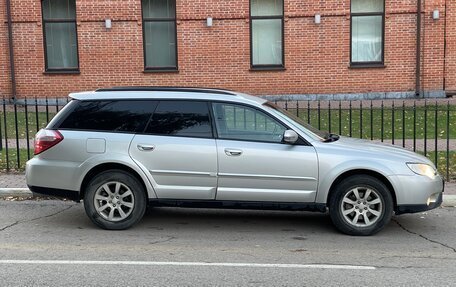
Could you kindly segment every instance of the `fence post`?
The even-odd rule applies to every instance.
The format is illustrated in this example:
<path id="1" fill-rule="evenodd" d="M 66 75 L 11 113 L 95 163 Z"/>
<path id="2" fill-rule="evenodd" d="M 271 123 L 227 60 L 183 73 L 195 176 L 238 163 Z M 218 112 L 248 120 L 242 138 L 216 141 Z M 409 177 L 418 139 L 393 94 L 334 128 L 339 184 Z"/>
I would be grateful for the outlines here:
<path id="1" fill-rule="evenodd" d="M 4 96 L 3 99 L 2 104 L 3 108 L 4 124 L 5 146 L 5 150 L 6 162 L 6 170 L 9 171 L 9 157 L 8 140 L 7 123 L 6 106 L 6 102 Z"/>
<path id="2" fill-rule="evenodd" d="M 27 148 L 27 159 L 30 160 L 30 155 L 29 130 L 29 126 L 28 109 L 28 105 L 27 98 L 25 97 L 24 101 L 25 107 L 24 105 L 25 113 L 25 121 L 26 127 L 25 125 L 26 130 L 26 134 Z"/>

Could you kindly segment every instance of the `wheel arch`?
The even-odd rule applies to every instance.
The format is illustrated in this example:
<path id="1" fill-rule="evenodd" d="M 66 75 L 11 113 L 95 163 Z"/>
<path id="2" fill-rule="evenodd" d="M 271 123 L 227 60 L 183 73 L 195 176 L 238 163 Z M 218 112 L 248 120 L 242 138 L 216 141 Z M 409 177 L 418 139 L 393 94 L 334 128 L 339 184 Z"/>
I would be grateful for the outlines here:
<path id="1" fill-rule="evenodd" d="M 138 172 L 132 168 L 124 164 L 112 162 L 107 162 L 99 164 L 93 167 L 85 174 L 80 187 L 80 199 L 83 199 L 85 194 L 85 190 L 87 186 L 91 179 L 92 179 L 98 174 L 107 170 L 117 169 L 118 170 L 122 170 L 129 173 L 135 177 L 140 183 L 144 189 L 146 197 L 149 198 L 149 189 L 144 180 Z"/>
<path id="2" fill-rule="evenodd" d="M 349 170 L 344 172 L 337 177 L 332 183 L 329 190 L 326 200 L 326 205 L 329 206 L 330 199 L 334 192 L 336 186 L 345 179 L 352 176 L 357 175 L 366 175 L 371 176 L 379 180 L 384 184 L 385 184 L 391 194 L 393 201 L 393 207 L 396 211 L 397 203 L 396 193 L 392 184 L 387 177 L 380 173 L 379 172 L 367 169 L 355 169 Z"/>

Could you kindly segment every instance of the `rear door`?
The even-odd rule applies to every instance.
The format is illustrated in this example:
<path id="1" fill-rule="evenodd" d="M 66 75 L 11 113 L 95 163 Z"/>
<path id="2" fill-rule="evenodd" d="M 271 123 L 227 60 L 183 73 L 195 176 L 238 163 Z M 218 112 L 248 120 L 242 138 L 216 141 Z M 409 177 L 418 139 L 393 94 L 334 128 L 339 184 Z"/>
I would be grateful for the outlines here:
<path id="1" fill-rule="evenodd" d="M 293 145 L 282 143 L 283 134 L 287 127 L 264 112 L 255 108 L 241 105 L 224 103 L 214 103 L 213 107 L 218 136 L 217 143 L 218 165 L 219 165 L 218 178 L 217 200 L 252 201 L 297 202 L 314 202 L 317 188 L 318 171 L 316 151 L 313 146 L 307 145 L 303 142 Z"/>
<path id="2" fill-rule="evenodd" d="M 216 146 L 210 116 L 208 103 L 200 101 L 164 100 L 159 102 L 155 111 L 144 133 L 135 136 L 130 146 L 130 155 L 135 161 L 150 173 L 150 177 L 156 193 L 159 198 L 178 199 L 215 199 L 217 179 L 216 175 L 217 169 L 217 157 Z"/>

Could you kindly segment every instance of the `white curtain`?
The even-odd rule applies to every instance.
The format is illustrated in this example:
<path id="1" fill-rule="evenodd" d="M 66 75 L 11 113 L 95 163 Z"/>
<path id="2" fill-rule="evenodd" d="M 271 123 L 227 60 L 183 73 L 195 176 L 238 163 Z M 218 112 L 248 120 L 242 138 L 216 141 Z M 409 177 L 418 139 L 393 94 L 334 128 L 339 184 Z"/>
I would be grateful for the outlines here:
<path id="1" fill-rule="evenodd" d="M 357 16 L 352 18 L 352 62 L 380 62 L 382 59 L 382 16 Z"/>
<path id="2" fill-rule="evenodd" d="M 170 22 L 145 22 L 145 33 L 146 67 L 176 67 L 176 48 L 175 37 L 176 29 L 174 21 Z"/>
<path id="3" fill-rule="evenodd" d="M 146 18 L 174 18 L 175 16 L 175 0 L 142 0 L 142 4 L 143 16 Z"/>
<path id="4" fill-rule="evenodd" d="M 251 3 L 251 16 L 278 16 L 283 14 L 283 0 L 252 0 Z"/>
<path id="5" fill-rule="evenodd" d="M 354 13 L 362 13 L 383 12 L 384 8 L 384 0 L 351 0 L 351 12 Z"/>

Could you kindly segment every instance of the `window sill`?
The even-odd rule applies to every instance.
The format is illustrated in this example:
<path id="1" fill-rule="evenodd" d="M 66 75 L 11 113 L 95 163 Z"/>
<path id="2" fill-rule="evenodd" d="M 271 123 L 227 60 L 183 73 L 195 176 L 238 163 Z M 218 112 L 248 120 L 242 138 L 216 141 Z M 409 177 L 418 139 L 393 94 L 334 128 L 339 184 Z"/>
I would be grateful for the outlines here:
<path id="1" fill-rule="evenodd" d="M 44 75 L 50 75 L 67 74 L 80 74 L 80 71 L 78 70 L 51 70 L 43 72 Z"/>
<path id="2" fill-rule="evenodd" d="M 170 68 L 171 69 L 146 69 L 142 72 L 145 73 L 179 73 L 179 70 L 178 69 L 174 69 Z"/>
<path id="3" fill-rule="evenodd" d="M 255 72 L 260 71 L 285 71 L 286 69 L 285 67 L 281 66 L 277 67 L 273 66 L 266 66 L 264 67 L 251 67 L 249 71 Z"/>
<path id="4" fill-rule="evenodd" d="M 377 68 L 387 68 L 385 67 L 387 66 L 382 63 L 374 63 L 370 64 L 366 63 L 367 64 L 353 64 L 349 65 L 349 69 L 360 69 Z"/>

